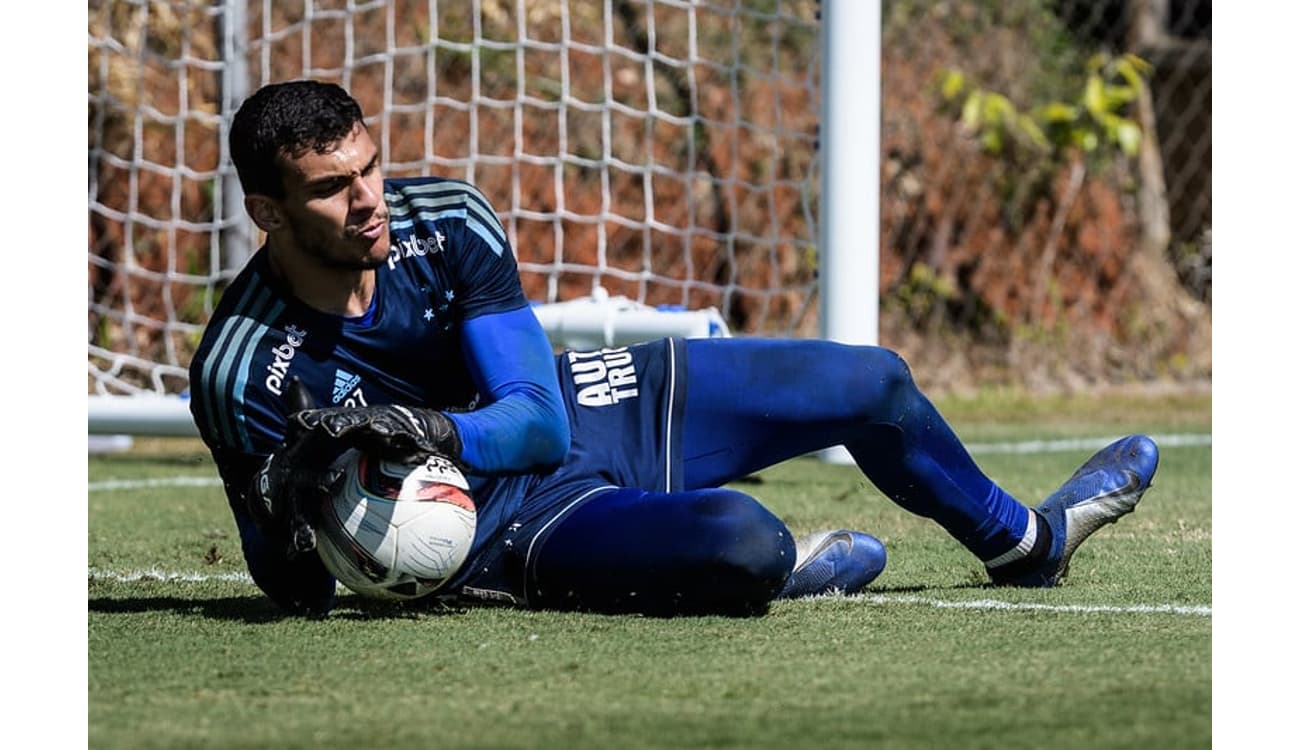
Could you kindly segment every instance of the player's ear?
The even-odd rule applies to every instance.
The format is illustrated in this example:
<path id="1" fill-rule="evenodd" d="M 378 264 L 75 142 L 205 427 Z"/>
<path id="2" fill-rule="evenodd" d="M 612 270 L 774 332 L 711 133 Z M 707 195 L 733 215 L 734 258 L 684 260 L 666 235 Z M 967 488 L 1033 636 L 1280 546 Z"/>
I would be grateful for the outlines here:
<path id="1" fill-rule="evenodd" d="M 246 210 L 256 225 L 265 232 L 269 233 L 284 226 L 285 221 L 283 213 L 278 203 L 273 199 L 267 196 L 256 194 L 245 195 L 244 202 Z"/>

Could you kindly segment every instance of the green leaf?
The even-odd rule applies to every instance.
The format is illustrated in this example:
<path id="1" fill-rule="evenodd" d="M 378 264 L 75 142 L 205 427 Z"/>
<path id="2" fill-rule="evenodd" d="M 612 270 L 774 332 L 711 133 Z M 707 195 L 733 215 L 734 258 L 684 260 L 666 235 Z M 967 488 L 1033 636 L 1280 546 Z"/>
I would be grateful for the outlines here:
<path id="1" fill-rule="evenodd" d="M 982 111 L 983 93 L 977 90 L 971 93 L 967 98 L 964 104 L 961 116 L 961 120 L 964 126 L 971 130 L 978 130 L 982 122 Z"/>
<path id="2" fill-rule="evenodd" d="M 992 93 L 984 96 L 984 122 L 988 124 L 1001 125 L 1009 121 L 1015 114 L 1015 109 L 1008 98 L 1000 94 Z"/>
<path id="3" fill-rule="evenodd" d="M 953 100 L 964 90 L 966 83 L 964 74 L 956 70 L 949 70 L 944 77 L 941 86 L 941 93 L 945 100 Z"/>
<path id="4" fill-rule="evenodd" d="M 1115 140 L 1115 135 L 1120 125 L 1125 119 L 1111 112 L 1104 112 L 1096 120 L 1101 124 L 1107 135 L 1107 139 Z"/>
<path id="5" fill-rule="evenodd" d="M 1003 147 L 1003 139 L 1000 131 L 996 129 L 987 129 L 981 137 L 981 142 L 985 150 L 993 154 L 1001 154 Z"/>
<path id="6" fill-rule="evenodd" d="M 1082 102 L 1085 108 L 1095 117 L 1099 119 L 1106 110 L 1105 99 L 1103 91 L 1103 83 L 1100 77 L 1096 75 L 1090 75 L 1087 79 Z"/>
<path id="7" fill-rule="evenodd" d="M 1143 58 L 1133 53 L 1127 53 L 1122 55 L 1118 64 L 1126 69 L 1130 68 L 1140 76 L 1144 77 L 1150 74 L 1153 68 L 1151 64 Z"/>
<path id="8" fill-rule="evenodd" d="M 1017 118 L 1017 125 L 1020 131 L 1025 134 L 1031 143 L 1041 149 L 1047 150 L 1050 146 L 1050 142 L 1037 123 L 1032 117 L 1026 115 L 1022 115 Z"/>
<path id="9" fill-rule="evenodd" d="M 1115 65 L 1116 73 L 1123 78 L 1132 89 L 1136 92 L 1143 90 L 1145 83 L 1143 77 L 1145 71 L 1151 67 L 1142 60 L 1132 55 L 1127 55 Z"/>
<path id="10" fill-rule="evenodd" d="M 1125 120 L 1119 124 L 1117 131 L 1117 139 L 1121 148 L 1126 155 L 1130 156 L 1134 156 L 1138 153 L 1141 141 L 1141 131 L 1137 124 L 1130 120 Z"/>
<path id="11" fill-rule="evenodd" d="M 1040 118 L 1049 123 L 1069 123 L 1075 121 L 1078 116 L 1078 108 L 1072 105 L 1061 102 L 1052 102 L 1042 107 L 1039 113 Z"/>
<path id="12" fill-rule="evenodd" d="M 1103 96 L 1106 103 L 1106 108 L 1111 111 L 1118 109 L 1136 99 L 1137 94 L 1137 90 L 1128 86 L 1103 86 Z"/>

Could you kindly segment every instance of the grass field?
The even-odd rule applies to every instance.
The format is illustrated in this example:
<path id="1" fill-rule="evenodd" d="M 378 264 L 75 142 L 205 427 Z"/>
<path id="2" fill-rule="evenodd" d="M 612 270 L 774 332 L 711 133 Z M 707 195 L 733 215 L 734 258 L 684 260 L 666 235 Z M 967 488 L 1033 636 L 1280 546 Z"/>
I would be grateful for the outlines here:
<path id="1" fill-rule="evenodd" d="M 1076 554 L 1067 584 L 1047 591 L 986 588 L 979 565 L 932 523 L 910 516 L 885 499 L 853 468 L 803 458 L 769 470 L 738 487 L 760 498 L 800 533 L 834 526 L 872 531 L 887 544 L 890 565 L 864 595 L 777 603 L 765 617 L 664 619 L 528 612 L 494 608 L 447 611 L 369 606 L 346 594 L 332 617 L 314 621 L 280 617 L 246 577 L 232 520 L 205 451 L 196 441 L 139 441 L 132 452 L 88 459 L 88 745 L 98 748 L 391 748 L 695 748 L 1183 748 L 1211 746 L 1211 423 L 1209 394 L 1035 400 L 993 393 L 974 401 L 939 404 L 990 475 L 1019 497 L 1034 503 L 1051 491 L 1104 439 L 1135 430 L 1166 437 L 1156 481 L 1134 515 L 1101 531 Z"/>

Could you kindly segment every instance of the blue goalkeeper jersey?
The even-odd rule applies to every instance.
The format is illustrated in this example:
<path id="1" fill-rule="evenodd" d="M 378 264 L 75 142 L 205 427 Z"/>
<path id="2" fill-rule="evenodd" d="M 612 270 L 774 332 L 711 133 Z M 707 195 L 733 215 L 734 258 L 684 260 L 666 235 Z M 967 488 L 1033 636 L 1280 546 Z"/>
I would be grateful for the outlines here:
<path id="1" fill-rule="evenodd" d="M 301 303 L 270 273 L 267 248 L 261 249 L 225 290 L 191 363 L 191 410 L 202 437 L 214 456 L 226 487 L 255 580 L 260 537 L 238 499 L 262 461 L 280 445 L 288 410 L 285 394 L 292 377 L 300 378 L 317 406 L 407 404 L 446 410 L 475 410 L 481 397 L 463 351 L 462 326 L 466 321 L 483 315 L 518 311 L 530 316 L 508 239 L 488 200 L 475 188 L 463 182 L 433 178 L 385 180 L 392 245 L 387 263 L 378 268 L 371 307 L 363 317 L 349 318 L 323 313 Z M 495 485 L 519 480 L 470 476 L 481 529 L 476 546 L 517 508 L 520 494 Z M 547 349 L 544 364 L 554 377 L 554 360 Z"/>

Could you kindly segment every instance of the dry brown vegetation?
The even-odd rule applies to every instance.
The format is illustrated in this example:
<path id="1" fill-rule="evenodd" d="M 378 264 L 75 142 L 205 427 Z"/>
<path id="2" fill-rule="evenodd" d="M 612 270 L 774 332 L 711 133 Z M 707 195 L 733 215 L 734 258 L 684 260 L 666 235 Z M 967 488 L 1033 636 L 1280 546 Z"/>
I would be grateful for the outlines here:
<path id="1" fill-rule="evenodd" d="M 634 55 L 592 54 L 604 42 L 599 4 L 573 3 L 566 22 L 574 45 L 564 56 L 546 45 L 563 37 L 555 3 L 531 3 L 525 20 L 530 40 L 544 43 L 526 53 L 520 78 L 513 51 L 465 53 L 474 29 L 461 4 L 447 2 L 431 20 L 428 2 L 397 1 L 365 4 L 349 24 L 327 13 L 340 3 L 316 2 L 318 18 L 304 35 L 302 2 L 277 2 L 268 20 L 254 3 L 249 28 L 270 28 L 274 38 L 249 49 L 252 80 L 280 80 L 311 74 L 348 84 L 383 135 L 390 175 L 432 173 L 472 179 L 507 215 L 530 297 L 564 299 L 589 293 L 594 277 L 583 265 L 603 264 L 607 290 L 656 303 L 720 307 L 737 332 L 816 334 L 815 196 L 807 195 L 816 135 L 815 75 L 792 62 L 799 46 L 816 42 L 808 27 L 787 23 L 774 38 L 756 23 L 701 11 L 696 30 L 699 48 L 731 49 L 771 66 L 774 49 L 780 76 L 740 75 L 697 65 L 693 71 Z M 955 37 L 933 14 L 903 37 L 885 35 L 882 138 L 881 341 L 906 355 L 923 384 L 942 391 L 996 382 L 1055 389 L 1134 381 L 1207 381 L 1210 376 L 1210 305 L 1186 294 L 1162 249 L 1144 241 L 1134 205 L 1131 164 L 1088 171 L 1081 181 L 1067 162 L 1029 200 L 998 193 L 1017 176 L 1013 165 L 983 153 L 934 94 L 934 75 L 977 43 L 999 52 L 984 65 L 1016 81 L 1033 65 L 1008 29 L 982 40 Z M 213 10 L 153 0 L 136 3 L 102 1 L 90 5 L 90 149 L 97 154 L 95 202 L 88 225 L 91 341 L 181 365 L 212 302 L 212 290 L 194 283 L 219 265 L 214 179 L 221 162 L 218 14 Z M 614 41 L 627 51 L 645 50 L 653 28 L 656 50 L 673 61 L 689 58 L 684 14 L 660 5 L 651 20 L 640 2 L 615 2 Z M 484 2 L 483 36 L 516 40 L 515 3 Z M 652 94 L 661 117 L 609 116 L 609 145 L 601 145 L 602 119 L 576 103 L 606 102 L 644 113 Z M 811 19 L 812 0 L 785 4 Z M 565 165 L 534 157 L 568 151 Z M 446 45 L 429 46 L 434 27 Z M 108 310 L 131 310 L 129 322 Z"/>

